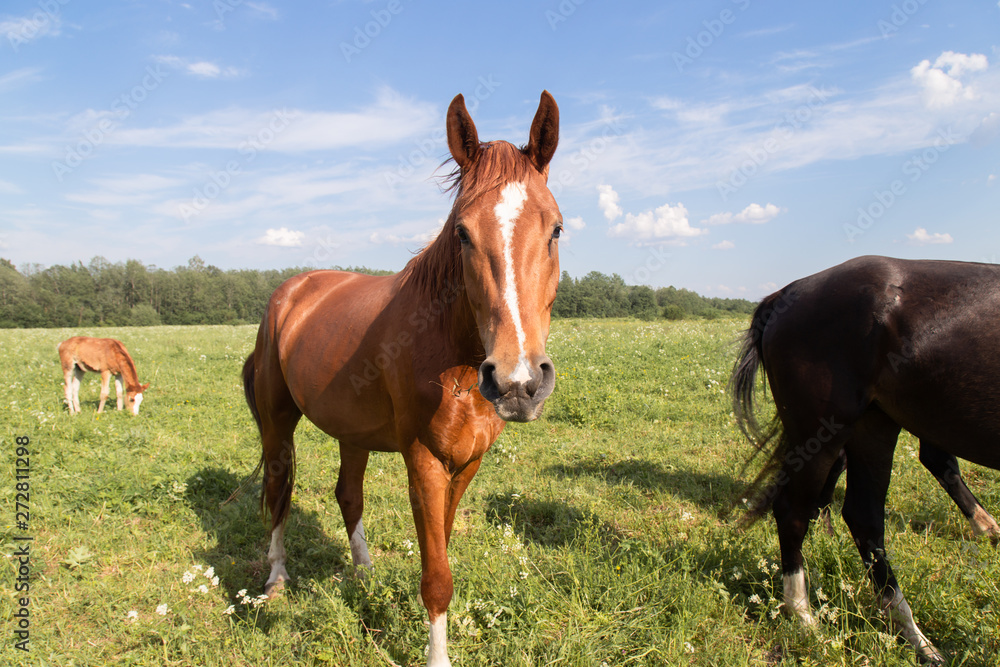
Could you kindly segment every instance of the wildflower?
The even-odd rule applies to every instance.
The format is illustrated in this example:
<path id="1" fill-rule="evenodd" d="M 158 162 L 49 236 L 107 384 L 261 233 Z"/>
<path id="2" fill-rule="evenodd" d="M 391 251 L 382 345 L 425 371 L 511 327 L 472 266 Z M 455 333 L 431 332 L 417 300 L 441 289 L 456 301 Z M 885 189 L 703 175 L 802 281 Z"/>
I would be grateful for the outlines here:
<path id="1" fill-rule="evenodd" d="M 690 512 L 686 511 L 684 511 L 681 516 L 682 521 L 688 521 L 692 520 L 693 516 Z"/>
<path id="2" fill-rule="evenodd" d="M 220 581 L 218 576 L 216 576 L 212 578 L 211 582 L 213 587 L 217 587 L 219 585 L 219 581 Z"/>
<path id="3" fill-rule="evenodd" d="M 262 594 L 251 600 L 254 608 L 258 607 L 268 601 L 268 597 L 266 594 Z"/>
<path id="4" fill-rule="evenodd" d="M 241 598 L 246 596 L 247 592 L 247 589 L 240 589 L 242 590 L 238 591 L 236 595 Z"/>
<path id="5" fill-rule="evenodd" d="M 169 610 L 168 605 L 164 603 L 156 607 L 156 613 L 162 616 L 165 616 Z"/>
<path id="6" fill-rule="evenodd" d="M 235 606 L 233 605 L 229 605 L 223 612 L 223 614 L 227 615 L 231 615 L 233 614 L 235 610 Z"/>
<path id="7" fill-rule="evenodd" d="M 695 648 L 693 646 L 690 642 L 684 642 L 684 647 L 686 652 L 689 653 L 693 653 L 695 652 Z"/>
<path id="8" fill-rule="evenodd" d="M 215 567 L 211 566 L 204 572 L 204 576 L 209 579 L 211 579 L 214 575 L 214 568 Z"/>
<path id="9" fill-rule="evenodd" d="M 821 587 L 816 589 L 815 594 L 817 599 L 822 602 L 826 601 L 828 598 L 824 593 Z"/>
<path id="10" fill-rule="evenodd" d="M 203 568 L 203 566 L 199 564 L 195 564 L 192 568 L 196 571 L 201 572 Z M 183 489 L 186 489 L 186 483 L 180 483 L 183 487 Z M 175 489 L 178 485 L 176 482 L 175 484 Z"/>
<path id="11" fill-rule="evenodd" d="M 134 622 L 138 617 L 138 612 L 134 610 L 130 611 L 129 611 L 126 617 L 126 622 Z"/>
<path id="12" fill-rule="evenodd" d="M 182 577 L 182 582 L 186 584 L 191 582 L 195 579 L 195 574 L 189 571 L 185 571 Z"/>
<path id="13" fill-rule="evenodd" d="M 749 598 L 749 602 L 753 604 L 761 604 L 762 602 L 761 598 L 756 593 Z"/>
<path id="14" fill-rule="evenodd" d="M 208 587 L 203 584 L 199 586 L 197 590 L 203 594 L 207 594 L 208 592 Z"/>
<path id="15" fill-rule="evenodd" d="M 738 567 L 734 567 L 731 576 L 731 580 L 737 581 L 741 579 L 742 575 L 742 571 Z"/>

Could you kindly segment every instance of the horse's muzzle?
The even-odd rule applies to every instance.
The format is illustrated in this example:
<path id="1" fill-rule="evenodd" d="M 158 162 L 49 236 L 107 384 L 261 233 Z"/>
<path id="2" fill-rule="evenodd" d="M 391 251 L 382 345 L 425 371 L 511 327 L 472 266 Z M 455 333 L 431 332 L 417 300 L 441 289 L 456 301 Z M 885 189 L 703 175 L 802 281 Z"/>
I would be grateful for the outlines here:
<path id="1" fill-rule="evenodd" d="M 508 375 L 497 372 L 497 363 L 491 356 L 481 365 L 478 373 L 480 394 L 493 404 L 498 415 L 506 421 L 521 422 L 533 421 L 541 414 L 545 400 L 553 391 L 555 384 L 555 375 L 553 363 L 547 356 L 543 355 L 528 363 L 520 359 L 515 370 Z"/>

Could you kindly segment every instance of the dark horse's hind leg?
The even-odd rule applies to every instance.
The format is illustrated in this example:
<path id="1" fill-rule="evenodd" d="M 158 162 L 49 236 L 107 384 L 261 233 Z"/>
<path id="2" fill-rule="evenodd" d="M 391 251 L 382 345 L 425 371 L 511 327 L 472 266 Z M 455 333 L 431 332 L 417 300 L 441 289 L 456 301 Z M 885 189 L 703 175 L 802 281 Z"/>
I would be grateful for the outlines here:
<path id="1" fill-rule="evenodd" d="M 849 528 L 876 590 L 881 596 L 880 607 L 890 618 L 894 626 L 915 649 L 922 660 L 937 663 L 944 661 L 942 656 L 915 624 L 911 610 L 903 595 L 886 556 L 884 539 L 885 501 L 890 479 L 893 454 L 900 429 L 896 423 L 877 407 L 871 407 L 857 424 L 846 446 L 849 469 L 843 512 L 843 517 Z"/>
<path id="2" fill-rule="evenodd" d="M 363 490 L 363 480 L 369 457 L 369 451 L 361 447 L 356 447 L 341 441 L 340 446 L 341 465 L 335 492 L 348 535 L 353 563 L 362 575 L 372 564 L 366 541 L 362 516 L 364 507 Z"/>
<path id="3" fill-rule="evenodd" d="M 954 456 L 936 447 L 925 440 L 920 441 L 920 461 L 935 477 L 969 521 L 976 535 L 987 534 L 995 545 L 1000 540 L 1000 527 L 992 516 L 987 512 L 962 479 L 957 460 Z"/>

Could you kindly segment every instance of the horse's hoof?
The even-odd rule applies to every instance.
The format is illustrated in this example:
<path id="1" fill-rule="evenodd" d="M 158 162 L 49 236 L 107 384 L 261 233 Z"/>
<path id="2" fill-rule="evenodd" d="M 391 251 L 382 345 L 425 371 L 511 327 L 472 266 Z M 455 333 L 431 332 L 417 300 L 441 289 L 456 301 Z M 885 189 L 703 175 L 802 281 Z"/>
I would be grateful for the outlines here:
<path id="1" fill-rule="evenodd" d="M 269 601 L 279 597 L 284 591 L 286 580 L 280 579 L 274 582 L 271 582 L 265 585 L 264 593 L 267 597 Z"/>

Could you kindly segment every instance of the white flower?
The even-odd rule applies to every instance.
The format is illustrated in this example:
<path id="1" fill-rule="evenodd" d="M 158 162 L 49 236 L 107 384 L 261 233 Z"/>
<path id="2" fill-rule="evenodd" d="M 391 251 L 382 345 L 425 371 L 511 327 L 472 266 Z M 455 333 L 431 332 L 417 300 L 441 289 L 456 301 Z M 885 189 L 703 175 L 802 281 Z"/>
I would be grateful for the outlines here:
<path id="1" fill-rule="evenodd" d="M 236 595 L 241 598 L 246 596 L 247 592 L 247 589 L 240 589 L 242 590 L 238 591 Z"/>
<path id="2" fill-rule="evenodd" d="M 749 602 L 750 602 L 754 604 L 761 604 L 762 602 L 761 598 L 756 594 L 754 594 L 749 598 Z"/>
<path id="3" fill-rule="evenodd" d="M 231 615 L 233 614 L 235 610 L 235 606 L 233 605 L 229 605 L 223 612 L 223 614 L 227 615 Z"/>
<path id="4" fill-rule="evenodd" d="M 126 622 L 134 622 L 138 617 L 138 612 L 134 610 L 130 611 L 129 611 L 126 617 Z"/>
<path id="5" fill-rule="evenodd" d="M 213 587 L 217 587 L 219 585 L 219 581 L 220 581 L 218 576 L 216 576 L 212 578 L 211 582 Z"/>
<path id="6" fill-rule="evenodd" d="M 688 642 L 684 642 L 684 647 L 686 652 L 689 653 L 694 653 L 695 651 L 694 647 Z"/>
<path id="7" fill-rule="evenodd" d="M 168 605 L 166 604 L 162 604 L 156 607 L 156 613 L 162 616 L 165 616 L 169 610 Z"/>
<path id="8" fill-rule="evenodd" d="M 204 594 L 208 593 L 208 587 L 203 584 L 199 586 L 197 590 L 202 593 Z"/>
<path id="9" fill-rule="evenodd" d="M 209 579 L 211 579 L 214 575 L 214 568 L 215 567 L 211 566 L 204 572 L 204 576 Z"/>
<path id="10" fill-rule="evenodd" d="M 186 584 L 192 582 L 196 575 L 189 571 L 185 571 L 182 577 L 182 582 Z"/>

